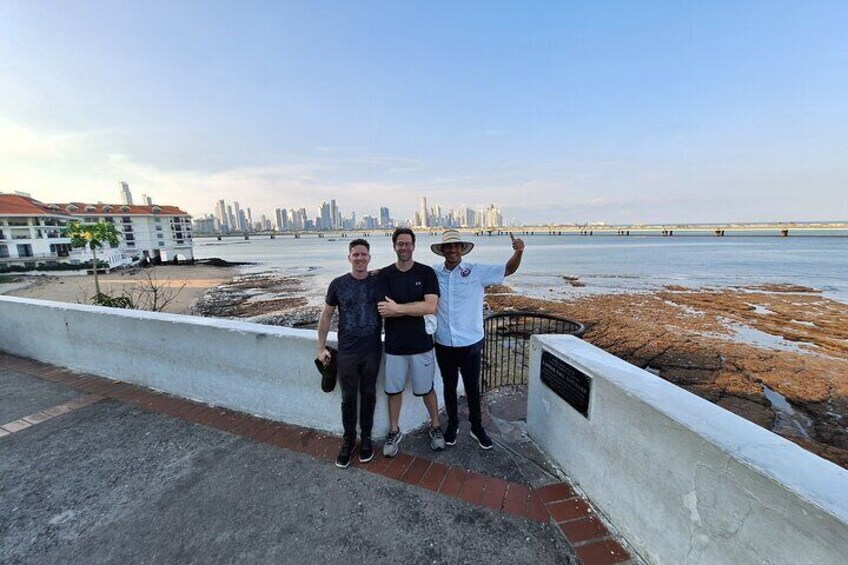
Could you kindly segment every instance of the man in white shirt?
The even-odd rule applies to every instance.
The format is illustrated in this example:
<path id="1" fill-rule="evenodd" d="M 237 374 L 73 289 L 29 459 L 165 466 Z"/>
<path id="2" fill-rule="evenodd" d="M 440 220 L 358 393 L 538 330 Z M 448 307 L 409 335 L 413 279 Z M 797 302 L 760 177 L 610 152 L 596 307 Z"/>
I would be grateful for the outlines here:
<path id="1" fill-rule="evenodd" d="M 439 282 L 440 294 L 437 311 L 438 326 L 435 334 L 436 356 L 444 385 L 444 399 L 449 422 L 444 435 L 446 445 L 455 445 L 458 427 L 457 386 L 460 373 L 465 387 L 471 426 L 470 434 L 478 443 L 482 449 L 491 449 L 493 444 L 482 424 L 479 383 L 481 372 L 481 357 L 484 339 L 483 320 L 484 287 L 502 283 L 505 277 L 514 273 L 519 268 L 525 245 L 521 239 L 513 239 L 511 234 L 513 253 L 505 265 L 477 264 L 463 261 L 463 257 L 473 249 L 474 244 L 463 239 L 457 230 L 447 230 L 443 234 L 441 243 L 431 244 L 431 251 L 445 258 L 444 262 L 433 266 Z"/>

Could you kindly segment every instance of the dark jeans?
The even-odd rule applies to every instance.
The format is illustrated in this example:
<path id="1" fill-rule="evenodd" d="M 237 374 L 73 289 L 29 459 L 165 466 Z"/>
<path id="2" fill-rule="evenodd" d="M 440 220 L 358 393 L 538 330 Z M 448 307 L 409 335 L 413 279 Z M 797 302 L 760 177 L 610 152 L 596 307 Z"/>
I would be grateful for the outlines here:
<path id="1" fill-rule="evenodd" d="M 357 434 L 357 394 L 361 398 L 359 405 L 359 423 L 362 438 L 371 438 L 376 400 L 376 382 L 382 355 L 382 349 L 375 349 L 364 353 L 345 353 L 339 352 L 337 362 L 337 372 L 342 394 L 342 418 L 345 441 L 355 441 Z"/>
<path id="2" fill-rule="evenodd" d="M 469 419 L 473 429 L 482 428 L 480 392 L 481 360 L 483 340 L 479 342 L 466 347 L 453 347 L 436 344 L 436 357 L 444 384 L 444 398 L 449 424 L 458 425 L 457 386 L 460 373 L 465 388 L 469 412 Z"/>

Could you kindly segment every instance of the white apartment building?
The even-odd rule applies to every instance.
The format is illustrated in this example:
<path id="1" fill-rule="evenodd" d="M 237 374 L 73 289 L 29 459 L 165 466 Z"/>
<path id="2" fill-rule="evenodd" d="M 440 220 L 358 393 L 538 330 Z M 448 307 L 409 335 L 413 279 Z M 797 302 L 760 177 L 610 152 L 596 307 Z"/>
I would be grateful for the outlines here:
<path id="1" fill-rule="evenodd" d="M 108 263 L 111 268 L 149 259 L 154 262 L 193 259 L 193 248 L 191 218 L 187 213 L 174 206 L 158 205 L 92 204 L 82 203 L 46 204 L 27 196 L 15 194 L 0 194 L 0 267 L 7 265 L 22 265 L 33 269 L 39 264 L 78 263 L 91 260 L 91 250 L 71 247 L 69 238 L 61 236 L 61 230 L 71 220 L 93 223 L 103 221 L 114 224 L 122 236 L 118 245 L 98 252 L 98 258 Z"/>

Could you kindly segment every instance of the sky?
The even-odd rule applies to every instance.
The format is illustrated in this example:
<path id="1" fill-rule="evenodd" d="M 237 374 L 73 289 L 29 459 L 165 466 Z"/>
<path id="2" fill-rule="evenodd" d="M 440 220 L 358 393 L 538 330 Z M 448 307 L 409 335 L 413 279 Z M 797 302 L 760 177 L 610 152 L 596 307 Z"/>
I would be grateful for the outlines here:
<path id="1" fill-rule="evenodd" d="M 527 224 L 584 222 L 633 223 L 848 220 L 848 1 L 701 1 L 543 2 L 444 1 L 108 2 L 4 0 L 0 4 L 0 192 L 24 191 L 45 202 L 120 201 L 119 181 L 127 181 L 137 199 L 145 192 L 157 203 L 176 205 L 196 216 L 211 213 L 217 199 L 233 200 L 271 218 L 275 208 L 315 208 L 334 197 L 345 214 L 377 215 L 379 206 L 388 206 L 394 218 L 409 219 L 422 196 L 444 208 L 499 206 L 505 218 Z"/>

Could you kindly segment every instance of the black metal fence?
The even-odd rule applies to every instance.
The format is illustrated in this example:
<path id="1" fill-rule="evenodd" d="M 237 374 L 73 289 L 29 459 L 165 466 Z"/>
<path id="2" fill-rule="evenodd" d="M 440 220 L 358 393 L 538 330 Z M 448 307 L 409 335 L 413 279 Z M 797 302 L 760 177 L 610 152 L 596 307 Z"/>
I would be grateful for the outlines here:
<path id="1" fill-rule="evenodd" d="M 527 385 L 530 355 L 530 336 L 538 334 L 570 334 L 579 337 L 585 332 L 585 325 L 569 319 L 551 315 L 529 312 L 502 312 L 489 315 L 484 320 L 485 337 L 483 350 L 481 391 L 485 392 L 506 385 Z"/>

